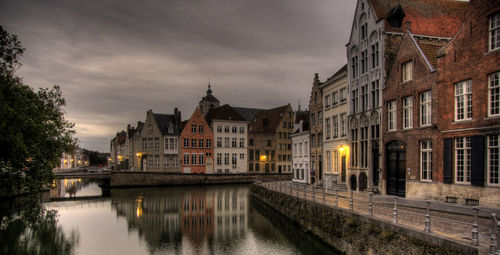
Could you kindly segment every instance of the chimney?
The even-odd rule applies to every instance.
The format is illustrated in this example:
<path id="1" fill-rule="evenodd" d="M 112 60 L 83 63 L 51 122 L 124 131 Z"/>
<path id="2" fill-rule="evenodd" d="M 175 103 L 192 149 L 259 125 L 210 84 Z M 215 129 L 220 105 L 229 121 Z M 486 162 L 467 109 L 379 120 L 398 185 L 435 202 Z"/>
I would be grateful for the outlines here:
<path id="1" fill-rule="evenodd" d="M 178 109 L 176 106 L 174 109 L 174 122 L 178 122 L 178 118 L 177 120 L 178 114 Z"/>
<path id="2" fill-rule="evenodd" d="M 405 29 L 410 32 L 411 32 L 411 21 L 408 20 L 404 22 Z"/>

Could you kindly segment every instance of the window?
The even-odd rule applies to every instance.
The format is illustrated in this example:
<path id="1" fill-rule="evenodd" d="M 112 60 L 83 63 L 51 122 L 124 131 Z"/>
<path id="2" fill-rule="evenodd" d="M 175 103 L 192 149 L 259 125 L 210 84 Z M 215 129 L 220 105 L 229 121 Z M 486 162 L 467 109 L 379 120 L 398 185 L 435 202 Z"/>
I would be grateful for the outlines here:
<path id="1" fill-rule="evenodd" d="M 327 167 L 326 172 L 332 172 L 332 161 L 330 151 L 326 151 L 326 153 Z"/>
<path id="2" fill-rule="evenodd" d="M 169 140 L 170 139 L 166 138 L 164 140 L 164 148 L 165 150 L 169 149 Z"/>
<path id="3" fill-rule="evenodd" d="M 283 128 L 286 128 L 287 127 L 287 123 L 285 122 L 283 122 Z"/>
<path id="4" fill-rule="evenodd" d="M 236 148 L 237 146 L 237 138 L 232 138 L 231 141 L 232 139 L 231 143 L 231 147 L 233 148 Z"/>
<path id="5" fill-rule="evenodd" d="M 420 142 L 420 159 L 421 179 L 423 181 L 432 181 L 432 141 L 430 140 L 425 140 Z"/>
<path id="6" fill-rule="evenodd" d="M 224 126 L 224 131 L 225 133 L 229 133 L 229 126 Z"/>
<path id="7" fill-rule="evenodd" d="M 360 127 L 361 134 L 360 147 L 360 151 L 361 167 L 362 167 L 366 168 L 368 165 L 368 127 L 362 127 L 361 129 Z"/>
<path id="8" fill-rule="evenodd" d="M 238 127 L 234 126 L 232 128 L 232 133 L 237 133 L 237 128 Z"/>
<path id="9" fill-rule="evenodd" d="M 412 61 L 408 61 L 408 62 L 402 64 L 401 71 L 402 69 L 402 83 L 407 82 L 412 80 Z"/>
<path id="10" fill-rule="evenodd" d="M 183 164 L 185 165 L 189 165 L 189 153 L 184 153 L 183 156 Z"/>
<path id="11" fill-rule="evenodd" d="M 423 126 L 427 126 L 431 125 L 432 118 L 431 97 L 431 91 L 427 91 L 420 94 L 420 125 Z"/>
<path id="12" fill-rule="evenodd" d="M 198 128 L 198 132 L 201 134 L 205 133 L 204 132 L 204 126 L 203 125 L 199 125 Z"/>
<path id="13" fill-rule="evenodd" d="M 360 19 L 360 21 L 359 23 L 361 24 L 360 29 L 361 40 L 366 39 L 367 37 L 367 27 L 366 18 L 366 14 L 363 14 Z M 364 5 L 363 6 L 364 8 Z"/>
<path id="14" fill-rule="evenodd" d="M 487 164 L 488 184 L 491 185 L 499 185 L 499 168 L 500 164 L 499 159 L 499 136 L 497 135 L 490 135 L 489 137 L 488 135 L 487 151 Z"/>
<path id="15" fill-rule="evenodd" d="M 254 146 L 254 140 L 253 139 L 249 139 L 249 146 Z"/>
<path id="16" fill-rule="evenodd" d="M 193 153 L 191 156 L 191 165 L 196 165 L 197 163 L 197 154 Z"/>
<path id="17" fill-rule="evenodd" d="M 225 139 L 224 137 L 224 147 L 228 148 L 229 146 L 230 139 L 226 137 Z"/>
<path id="18" fill-rule="evenodd" d="M 331 131 L 331 127 L 330 118 L 326 118 L 325 121 L 326 138 L 328 140 L 329 140 L 331 136 L 330 137 Z"/>
<path id="19" fill-rule="evenodd" d="M 155 150 L 159 150 L 160 144 L 160 139 L 157 137 L 155 137 L 154 140 L 154 148 Z"/>
<path id="20" fill-rule="evenodd" d="M 237 164 L 237 155 L 238 154 L 234 153 L 232 155 L 232 163 L 233 165 Z"/>
<path id="21" fill-rule="evenodd" d="M 191 146 L 192 148 L 196 148 L 196 139 L 191 139 Z"/>
<path id="22" fill-rule="evenodd" d="M 330 106 L 330 95 L 326 95 L 325 98 L 325 108 L 331 107 Z"/>
<path id="23" fill-rule="evenodd" d="M 211 148 L 211 139 L 207 139 L 206 142 L 206 148 Z"/>
<path id="24" fill-rule="evenodd" d="M 147 150 L 148 148 L 148 143 L 146 138 L 142 138 L 142 150 Z"/>
<path id="25" fill-rule="evenodd" d="M 337 92 L 333 92 L 332 95 L 332 106 L 334 106 L 338 104 L 338 92 L 336 91 Z"/>
<path id="26" fill-rule="evenodd" d="M 410 97 L 407 97 L 403 98 L 403 129 L 413 128 L 412 127 L 412 118 L 413 110 L 412 112 L 413 102 L 411 95 Z"/>
<path id="27" fill-rule="evenodd" d="M 153 132 L 153 126 L 152 125 L 148 125 L 148 132 L 151 133 Z"/>
<path id="28" fill-rule="evenodd" d="M 203 148 L 204 144 L 204 139 L 199 139 L 198 142 L 198 146 L 199 148 Z"/>
<path id="29" fill-rule="evenodd" d="M 388 102 L 388 131 L 395 131 L 396 129 L 396 101 L 394 100 Z"/>
<path id="30" fill-rule="evenodd" d="M 221 137 L 217 137 L 217 147 L 222 147 L 222 138 Z"/>
<path id="31" fill-rule="evenodd" d="M 362 74 L 366 73 L 368 70 L 368 55 L 367 50 L 365 50 L 361 52 L 361 62 Z"/>
<path id="32" fill-rule="evenodd" d="M 222 154 L 221 153 L 217 153 L 217 165 L 222 165 Z"/>
<path id="33" fill-rule="evenodd" d="M 185 138 L 184 141 L 184 148 L 188 148 L 189 146 L 189 139 Z"/>
<path id="34" fill-rule="evenodd" d="M 367 110 L 368 110 L 368 85 L 366 84 L 361 87 L 361 111 L 363 112 Z"/>
<path id="35" fill-rule="evenodd" d="M 222 132 L 222 126 L 217 126 L 217 132 L 220 133 Z"/>
<path id="36" fill-rule="evenodd" d="M 353 91 L 352 89 L 352 97 L 351 102 L 352 102 L 351 106 L 351 110 L 352 114 L 356 114 L 358 111 L 358 89 L 354 89 Z"/>
<path id="37" fill-rule="evenodd" d="M 340 132 L 342 137 L 346 136 L 346 115 L 347 114 L 343 113 L 340 116 Z"/>
<path id="38" fill-rule="evenodd" d="M 246 140 L 244 138 L 240 138 L 239 146 L 240 148 L 244 148 L 245 146 L 244 140 Z"/>
<path id="39" fill-rule="evenodd" d="M 333 138 L 337 138 L 338 137 L 339 129 L 338 120 L 338 116 L 334 116 L 332 119 L 333 125 Z"/>
<path id="40" fill-rule="evenodd" d="M 191 131 L 194 135 L 196 132 L 196 125 L 192 125 L 191 127 Z"/>
<path id="41" fill-rule="evenodd" d="M 243 153 L 240 154 L 240 159 L 244 159 L 245 158 L 245 154 Z"/>
<path id="42" fill-rule="evenodd" d="M 471 137 L 463 137 L 459 138 L 455 138 L 455 181 L 458 183 L 470 183 L 471 177 Z"/>
<path id="43" fill-rule="evenodd" d="M 269 147 L 271 146 L 271 140 L 267 140 L 266 142 L 266 146 Z"/>
<path id="44" fill-rule="evenodd" d="M 253 163 L 250 163 L 249 166 L 249 170 L 250 172 L 253 171 Z"/>
<path id="45" fill-rule="evenodd" d="M 351 133 L 352 141 L 351 145 L 352 151 L 351 163 L 351 167 L 357 167 L 358 165 L 358 129 L 351 129 Z"/>
<path id="46" fill-rule="evenodd" d="M 254 151 L 253 150 L 249 150 L 248 155 L 249 153 L 249 161 L 253 161 L 254 159 L 254 153 L 253 155 Z"/>
<path id="47" fill-rule="evenodd" d="M 378 66 L 379 64 L 379 56 L 378 41 L 371 46 L 371 58 L 372 68 L 374 68 Z"/>
<path id="48" fill-rule="evenodd" d="M 490 50 L 494 50 L 500 48 L 500 12 L 496 12 L 496 13 L 490 16 L 489 36 L 490 38 L 489 48 Z"/>
<path id="49" fill-rule="evenodd" d="M 323 120 L 322 113 L 323 112 L 318 112 L 318 125 L 322 125 Z"/>
<path id="50" fill-rule="evenodd" d="M 500 84 L 499 80 L 500 72 L 490 74 L 488 78 L 489 89 L 488 93 L 490 94 L 488 96 L 489 100 L 489 116 L 496 116 L 500 115 Z"/>
<path id="51" fill-rule="evenodd" d="M 206 156 L 202 153 L 200 153 L 198 157 L 199 161 L 199 165 L 204 165 L 205 164 L 204 161 L 204 156 Z"/>
<path id="52" fill-rule="evenodd" d="M 307 141 L 305 141 L 304 144 L 304 155 L 307 156 L 308 156 L 309 146 Z M 289 155 L 289 159 L 290 161 L 290 157 Z"/>
<path id="53" fill-rule="evenodd" d="M 261 164 L 257 163 L 255 165 L 255 171 L 259 171 L 260 169 L 260 165 Z"/>
<path id="54" fill-rule="evenodd" d="M 245 132 L 245 131 L 244 127 L 240 127 L 239 129 L 239 133 L 242 134 L 246 133 Z"/>
<path id="55" fill-rule="evenodd" d="M 334 160 L 333 161 L 333 171 L 337 173 L 339 172 L 339 153 L 336 149 L 333 153 Z"/>
<path id="56" fill-rule="evenodd" d="M 229 165 L 229 153 L 225 153 L 224 156 L 224 161 L 225 165 Z"/>
<path id="57" fill-rule="evenodd" d="M 311 125 L 315 125 L 315 113 L 311 113 Z"/>
<path id="58" fill-rule="evenodd" d="M 178 144 L 178 139 L 176 138 L 170 138 L 170 149 L 173 150 L 177 150 Z"/>
<path id="59" fill-rule="evenodd" d="M 341 90 L 340 88 L 340 103 L 342 103 L 346 102 L 347 96 L 346 88 L 342 88 Z"/>
<path id="60" fill-rule="evenodd" d="M 352 78 L 356 78 L 358 75 L 358 60 L 357 56 L 355 56 L 351 58 L 351 74 Z"/>
<path id="61" fill-rule="evenodd" d="M 463 120 L 467 120 L 472 118 L 472 94 L 471 79 L 466 81 L 460 82 L 455 84 L 455 120 L 458 121 Z"/>
<path id="62" fill-rule="evenodd" d="M 372 98 L 372 109 L 379 107 L 379 80 L 377 80 L 372 82 L 371 94 Z"/>

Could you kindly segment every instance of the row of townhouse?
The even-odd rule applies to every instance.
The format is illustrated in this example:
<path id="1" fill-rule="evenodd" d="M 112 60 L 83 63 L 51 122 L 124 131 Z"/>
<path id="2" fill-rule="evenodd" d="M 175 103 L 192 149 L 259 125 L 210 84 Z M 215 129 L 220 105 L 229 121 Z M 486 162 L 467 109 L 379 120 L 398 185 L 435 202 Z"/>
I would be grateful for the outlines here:
<path id="1" fill-rule="evenodd" d="M 320 82 L 317 73 L 314 78 L 309 107 L 310 134 L 310 178 L 304 182 L 322 185 L 328 188 L 339 186 L 358 191 L 368 190 L 387 194 L 413 198 L 446 200 L 469 204 L 500 205 L 499 178 L 500 90 L 500 3 L 496 1 L 479 0 L 463 1 L 438 1 L 406 0 L 400 1 L 358 0 L 356 8 L 349 42 L 346 46 L 347 64 L 324 82 Z M 299 150 L 293 157 L 298 163 L 301 155 Z M 296 174 L 294 166 L 294 178 L 302 174 Z"/>
<path id="2" fill-rule="evenodd" d="M 115 170 L 150 171 L 219 174 L 255 172 L 276 173 L 291 173 L 292 158 L 291 147 L 291 137 L 294 114 L 290 104 L 268 110 L 237 107 L 232 107 L 227 104 L 220 106 L 220 101 L 214 96 L 209 84 L 207 92 L 188 120 L 182 121 L 180 113 L 176 107 L 173 115 L 153 113 L 152 109 L 148 111 L 145 122 L 138 122 L 137 127 L 127 127 L 127 131 L 119 132 L 111 141 L 111 168 Z"/>

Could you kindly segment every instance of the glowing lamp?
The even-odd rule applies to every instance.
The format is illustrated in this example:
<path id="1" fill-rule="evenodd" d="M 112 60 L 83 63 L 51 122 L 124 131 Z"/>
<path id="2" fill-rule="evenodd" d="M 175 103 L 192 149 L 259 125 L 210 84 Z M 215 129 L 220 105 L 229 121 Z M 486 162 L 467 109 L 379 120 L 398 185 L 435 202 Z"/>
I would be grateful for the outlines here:
<path id="1" fill-rule="evenodd" d="M 265 155 L 261 155 L 260 157 L 260 161 L 266 161 L 267 160 L 267 156 Z"/>

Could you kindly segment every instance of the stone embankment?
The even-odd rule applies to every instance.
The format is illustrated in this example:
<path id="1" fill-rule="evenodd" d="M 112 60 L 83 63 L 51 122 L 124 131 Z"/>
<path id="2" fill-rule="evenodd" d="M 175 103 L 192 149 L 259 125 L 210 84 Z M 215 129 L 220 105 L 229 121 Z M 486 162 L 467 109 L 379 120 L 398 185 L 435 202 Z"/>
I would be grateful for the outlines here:
<path id="1" fill-rule="evenodd" d="M 251 194 L 305 230 L 324 242 L 348 254 L 476 254 L 481 254 L 488 251 L 483 248 L 470 245 L 466 243 L 451 239 L 432 233 L 426 233 L 406 226 L 394 224 L 390 221 L 356 213 L 342 208 L 335 208 L 324 204 L 266 188 L 260 185 L 252 185 Z"/>

